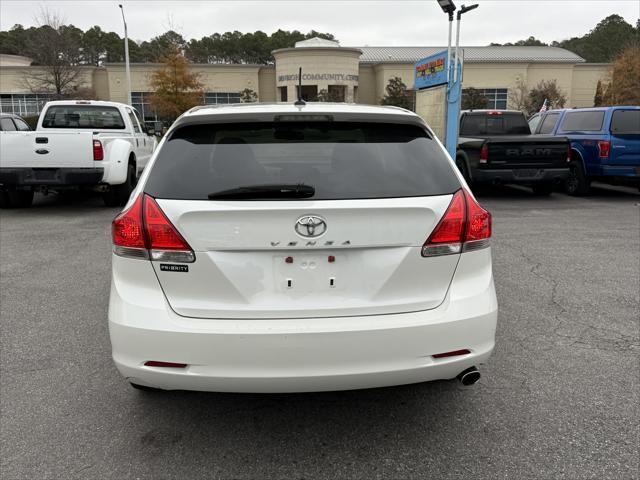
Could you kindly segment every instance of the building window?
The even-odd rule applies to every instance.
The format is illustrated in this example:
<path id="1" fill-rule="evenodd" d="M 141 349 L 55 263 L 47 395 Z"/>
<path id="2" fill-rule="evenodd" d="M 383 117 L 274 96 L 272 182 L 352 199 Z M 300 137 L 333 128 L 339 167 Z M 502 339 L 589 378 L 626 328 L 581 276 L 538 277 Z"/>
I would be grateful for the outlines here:
<path id="1" fill-rule="evenodd" d="M 280 101 L 283 102 L 287 102 L 288 100 L 287 87 L 285 86 L 281 87 L 278 87 Z"/>
<path id="2" fill-rule="evenodd" d="M 11 113 L 27 117 L 39 115 L 44 105 L 49 101 L 54 99 L 55 95 L 46 93 L 39 94 L 0 94 L 0 111 L 3 113 Z"/>
<path id="3" fill-rule="evenodd" d="M 240 103 L 240 93 L 236 92 L 206 92 L 204 98 L 204 104 L 208 105 L 227 104 L 231 104 Z"/>
<path id="4" fill-rule="evenodd" d="M 152 93 L 150 92 L 132 92 L 131 95 L 132 103 L 132 107 L 140 113 L 144 122 L 153 122 L 158 120 L 156 112 L 152 107 L 149 100 Z"/>
<path id="5" fill-rule="evenodd" d="M 487 98 L 487 109 L 498 110 L 507 110 L 507 105 L 508 89 L 504 88 L 492 88 L 490 89 L 476 89 L 480 92 Z"/>

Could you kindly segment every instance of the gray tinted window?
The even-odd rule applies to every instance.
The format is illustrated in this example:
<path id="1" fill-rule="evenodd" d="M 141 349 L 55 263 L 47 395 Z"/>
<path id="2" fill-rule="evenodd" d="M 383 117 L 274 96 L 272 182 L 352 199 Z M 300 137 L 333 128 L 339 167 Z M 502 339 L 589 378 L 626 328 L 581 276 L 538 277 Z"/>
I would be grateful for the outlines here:
<path id="1" fill-rule="evenodd" d="M 140 128 L 137 121 L 136 117 L 133 112 L 132 110 L 127 108 L 126 110 L 133 128 L 135 133 L 140 133 Z"/>
<path id="2" fill-rule="evenodd" d="M 613 112 L 611 124 L 611 133 L 620 135 L 627 134 L 633 134 L 640 135 L 640 110 L 617 110 Z"/>
<path id="3" fill-rule="evenodd" d="M 531 131 L 533 134 L 536 130 L 541 120 L 541 116 L 538 114 L 536 114 L 528 120 L 528 123 Z"/>
<path id="4" fill-rule="evenodd" d="M 4 118 L 0 118 L 0 130 L 5 131 L 14 131 L 17 129 L 16 128 L 13 122 L 10 117 L 6 117 Z"/>
<path id="5" fill-rule="evenodd" d="M 548 134 L 552 132 L 559 118 L 559 114 L 548 114 L 542 122 L 539 133 L 542 134 Z"/>
<path id="6" fill-rule="evenodd" d="M 602 128 L 604 117 L 604 111 L 589 111 L 585 112 L 568 112 L 565 116 L 561 126 L 561 130 L 566 131 L 600 131 Z"/>
<path id="7" fill-rule="evenodd" d="M 312 186 L 316 193 L 308 199 L 385 198 L 450 194 L 461 187 L 447 158 L 435 141 L 420 127 L 408 125 L 334 122 L 275 122 L 248 124 L 210 124 L 185 126 L 173 132 L 160 151 L 145 186 L 145 192 L 155 197 L 178 199 L 207 199 L 211 193 L 242 187 L 281 184 L 293 185 L 302 184 Z"/>
<path id="8" fill-rule="evenodd" d="M 14 122 L 17 128 L 17 130 L 22 131 L 29 131 L 31 130 L 28 124 L 22 120 L 18 118 L 14 118 Z"/>
<path id="9" fill-rule="evenodd" d="M 43 128 L 110 129 L 124 129 L 125 125 L 122 117 L 118 109 L 114 107 L 95 106 L 85 105 L 56 105 L 48 108 L 42 123 Z"/>

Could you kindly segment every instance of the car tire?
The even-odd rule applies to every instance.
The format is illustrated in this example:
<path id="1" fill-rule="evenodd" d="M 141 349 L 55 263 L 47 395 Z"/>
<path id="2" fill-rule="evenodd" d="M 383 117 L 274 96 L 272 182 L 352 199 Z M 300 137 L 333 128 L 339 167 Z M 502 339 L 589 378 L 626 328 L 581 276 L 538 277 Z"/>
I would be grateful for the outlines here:
<path id="1" fill-rule="evenodd" d="M 11 204 L 9 196 L 7 191 L 3 190 L 0 190 L 0 209 L 6 209 L 11 207 Z"/>
<path id="2" fill-rule="evenodd" d="M 569 166 L 569 176 L 565 182 L 565 190 L 568 195 L 575 196 L 580 196 L 587 195 L 590 190 L 590 182 L 587 177 L 581 162 L 577 161 L 572 161 Z"/>
<path id="3" fill-rule="evenodd" d="M 130 384 L 134 389 L 146 392 L 160 392 L 163 390 L 156 388 L 142 385 L 131 382 L 130 383 Z"/>
<path id="4" fill-rule="evenodd" d="M 128 200 L 136 184 L 135 167 L 131 163 L 128 167 L 127 179 L 123 184 L 111 186 L 109 190 L 103 194 L 103 200 L 106 206 L 113 207 L 124 206 Z"/>
<path id="5" fill-rule="evenodd" d="M 33 202 L 34 194 L 33 190 L 9 190 L 0 192 L 0 208 L 27 208 L 31 206 Z"/>
<path id="6" fill-rule="evenodd" d="M 470 177 L 469 170 L 465 161 L 463 157 L 457 157 L 455 162 L 458 169 L 462 175 L 469 187 L 471 188 L 472 184 L 472 181 Z"/>
<path id="7" fill-rule="evenodd" d="M 553 190 L 553 184 L 545 182 L 536 183 L 531 186 L 534 195 L 539 196 L 548 196 L 552 194 Z"/>

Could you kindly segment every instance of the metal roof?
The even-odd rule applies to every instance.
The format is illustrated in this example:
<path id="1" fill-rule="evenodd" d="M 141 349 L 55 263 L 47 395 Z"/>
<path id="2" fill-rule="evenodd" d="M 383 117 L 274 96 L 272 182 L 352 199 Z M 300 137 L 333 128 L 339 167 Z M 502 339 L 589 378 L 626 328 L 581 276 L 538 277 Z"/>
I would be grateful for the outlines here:
<path id="1" fill-rule="evenodd" d="M 570 51 L 558 47 L 536 46 L 474 46 L 470 47 L 463 47 L 465 62 L 484 62 L 488 63 L 497 62 L 556 63 L 579 63 L 586 62 L 583 58 Z M 444 47 L 366 47 L 358 47 L 363 53 L 360 58 L 360 63 L 413 63 L 420 59 L 447 49 Z"/>

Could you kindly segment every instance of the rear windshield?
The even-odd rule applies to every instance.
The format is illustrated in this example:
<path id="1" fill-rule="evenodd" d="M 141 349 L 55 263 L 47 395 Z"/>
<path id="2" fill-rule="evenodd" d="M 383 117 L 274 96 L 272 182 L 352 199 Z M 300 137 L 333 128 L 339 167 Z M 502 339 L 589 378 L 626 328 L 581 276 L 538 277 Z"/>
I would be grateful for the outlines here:
<path id="1" fill-rule="evenodd" d="M 611 133 L 619 135 L 630 134 L 640 135 L 640 110 L 617 110 L 613 112 L 611 124 Z"/>
<path id="2" fill-rule="evenodd" d="M 54 128 L 119 129 L 124 129 L 125 125 L 122 117 L 118 109 L 114 107 L 95 106 L 87 105 L 58 105 L 47 108 L 41 127 L 48 128 Z"/>
<path id="3" fill-rule="evenodd" d="M 463 116 L 460 132 L 460 136 L 481 136 L 490 135 L 494 136 L 505 135 L 530 135 L 531 131 L 524 115 L 517 113 L 496 113 L 494 114 L 467 114 Z"/>
<path id="4" fill-rule="evenodd" d="M 566 131 L 600 131 L 602 128 L 604 117 L 604 111 L 589 111 L 585 112 L 568 112 L 565 116 L 561 126 L 561 130 Z"/>
<path id="5" fill-rule="evenodd" d="M 550 134 L 553 130 L 559 118 L 560 114 L 557 113 L 553 114 L 548 114 L 544 119 L 541 126 L 539 133 L 542 134 Z"/>
<path id="6" fill-rule="evenodd" d="M 186 126 L 173 132 L 160 151 L 145 186 L 145 192 L 155 197 L 173 199 L 208 199 L 211 194 L 232 189 L 269 185 L 308 185 L 316 191 L 304 199 L 355 199 L 424 196 L 449 194 L 461 187 L 446 156 L 427 132 L 418 126 L 393 124 L 332 122 L 276 122 L 248 124 L 210 124 Z M 259 193 L 252 198 L 261 198 Z"/>

